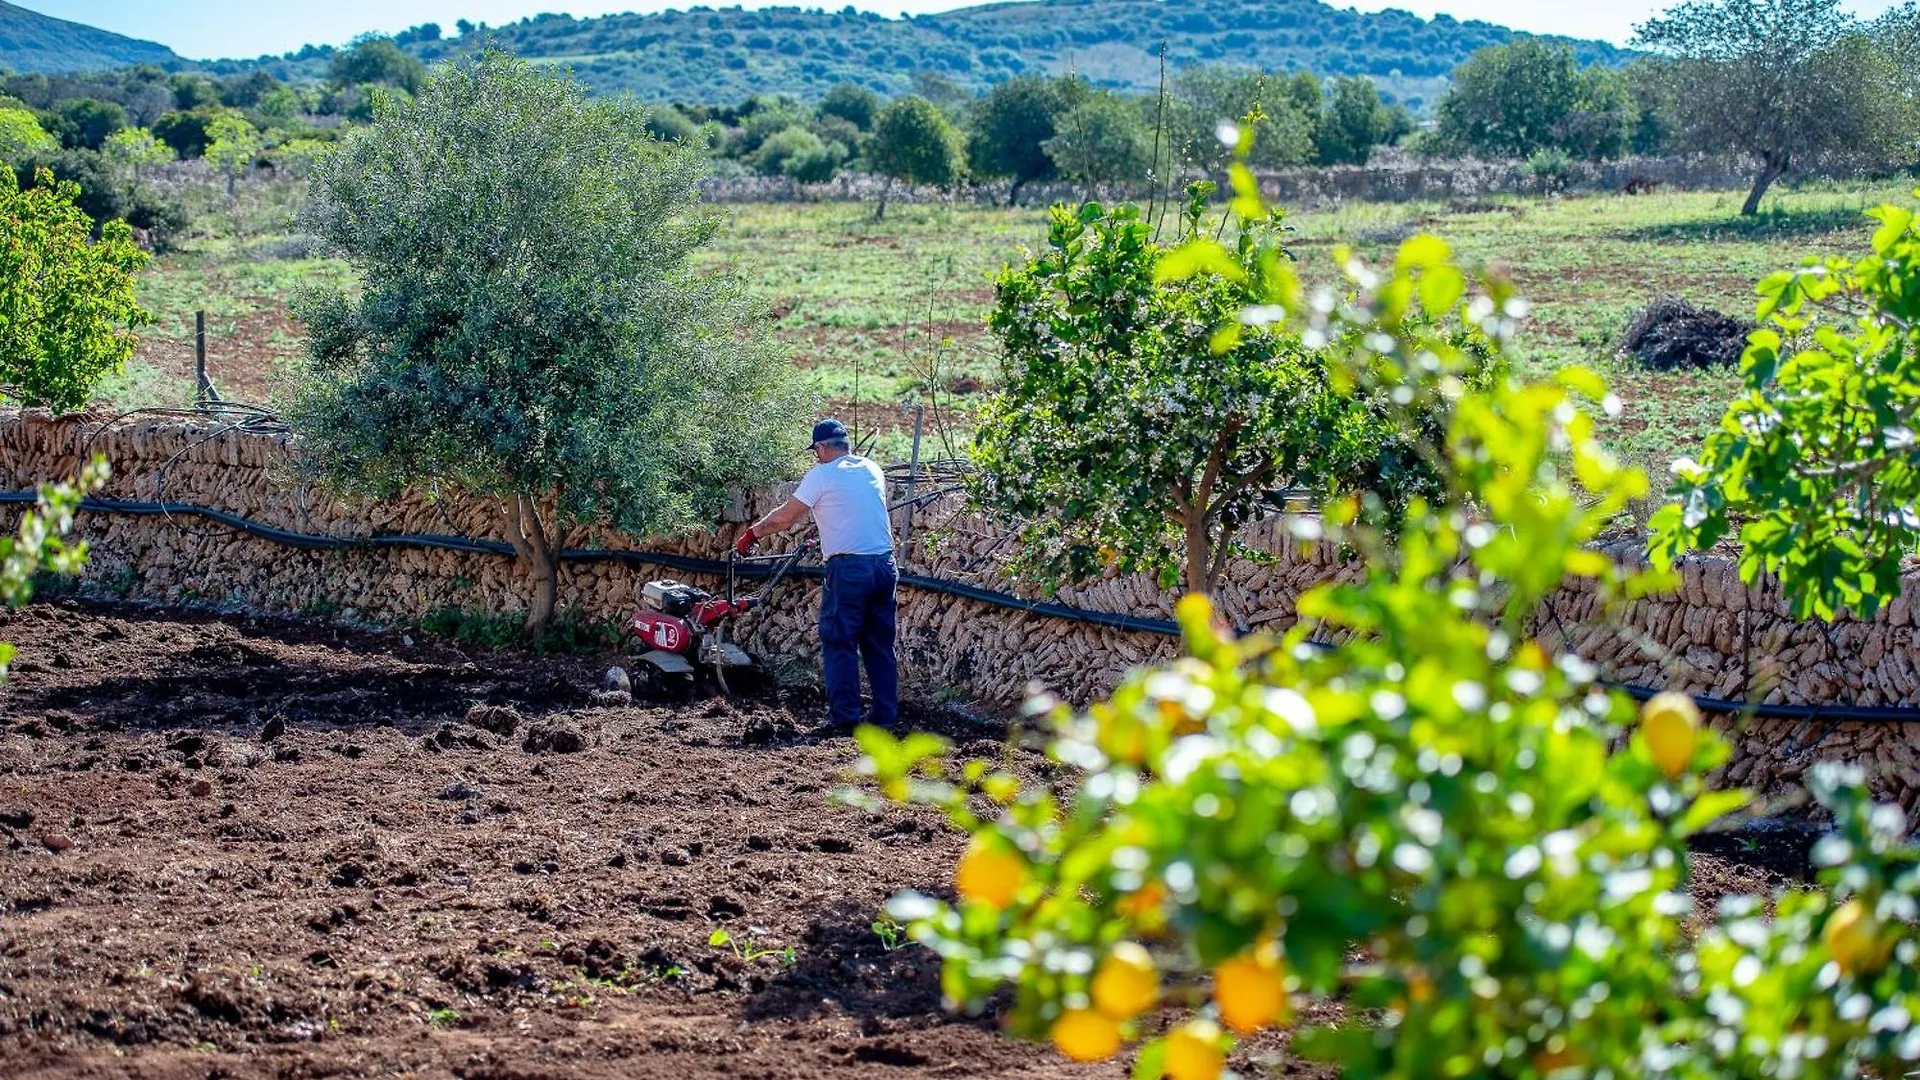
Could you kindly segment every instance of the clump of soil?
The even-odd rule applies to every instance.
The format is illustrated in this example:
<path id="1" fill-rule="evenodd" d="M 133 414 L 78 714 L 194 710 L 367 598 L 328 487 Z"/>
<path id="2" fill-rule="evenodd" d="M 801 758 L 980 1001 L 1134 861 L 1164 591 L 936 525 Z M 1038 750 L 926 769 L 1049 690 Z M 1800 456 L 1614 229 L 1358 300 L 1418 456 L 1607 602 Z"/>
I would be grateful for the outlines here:
<path id="1" fill-rule="evenodd" d="M 1659 296 L 1631 320 L 1621 341 L 1620 352 L 1635 359 L 1642 368 L 1657 371 L 1694 370 L 1738 364 L 1753 324 L 1719 312 L 1695 305 L 1673 294 Z"/>

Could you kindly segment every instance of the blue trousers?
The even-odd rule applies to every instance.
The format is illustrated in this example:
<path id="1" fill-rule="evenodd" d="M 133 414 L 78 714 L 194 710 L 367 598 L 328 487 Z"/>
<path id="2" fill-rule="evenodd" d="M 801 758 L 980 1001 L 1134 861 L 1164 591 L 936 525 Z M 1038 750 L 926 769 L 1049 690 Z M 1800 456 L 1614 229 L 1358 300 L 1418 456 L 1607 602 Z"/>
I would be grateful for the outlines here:
<path id="1" fill-rule="evenodd" d="M 892 726 L 898 715 L 898 678 L 895 652 L 897 571 L 892 554 L 845 555 L 832 558 L 827 564 L 819 625 L 822 647 L 825 688 L 832 722 L 837 725 L 852 725 L 861 719 L 860 666 L 863 660 L 872 694 L 872 709 L 867 721 L 880 726 Z"/>

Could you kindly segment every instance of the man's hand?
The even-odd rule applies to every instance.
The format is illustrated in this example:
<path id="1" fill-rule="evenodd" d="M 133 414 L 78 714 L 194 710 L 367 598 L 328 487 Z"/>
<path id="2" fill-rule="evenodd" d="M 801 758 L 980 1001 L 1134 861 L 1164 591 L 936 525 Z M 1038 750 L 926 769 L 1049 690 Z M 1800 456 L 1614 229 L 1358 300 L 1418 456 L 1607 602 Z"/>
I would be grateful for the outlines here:
<path id="1" fill-rule="evenodd" d="M 738 555 L 743 556 L 750 555 L 756 542 L 759 538 L 753 527 L 748 527 L 738 537 L 735 544 L 735 550 Z"/>

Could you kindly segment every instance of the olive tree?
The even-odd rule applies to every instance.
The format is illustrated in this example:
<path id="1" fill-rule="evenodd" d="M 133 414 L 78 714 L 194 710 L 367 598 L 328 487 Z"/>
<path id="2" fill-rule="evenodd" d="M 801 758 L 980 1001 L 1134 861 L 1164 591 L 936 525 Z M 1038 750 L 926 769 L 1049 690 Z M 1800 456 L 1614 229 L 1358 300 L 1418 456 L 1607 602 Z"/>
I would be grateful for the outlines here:
<path id="1" fill-rule="evenodd" d="M 1383 102 L 1373 81 L 1363 76 L 1335 79 L 1317 129 L 1316 150 L 1319 163 L 1328 165 L 1341 164 L 1365 165 L 1377 146 L 1390 143 L 1413 130 L 1411 117 L 1404 107 Z"/>
<path id="2" fill-rule="evenodd" d="M 730 487 L 766 481 L 783 470 L 794 420 L 791 367 L 756 333 L 759 313 L 733 280 L 695 272 L 688 258 L 711 238 L 718 219 L 698 208 L 697 187 L 706 163 L 699 149 L 650 137 L 640 108 L 622 100 L 590 99 L 578 83 L 493 51 L 435 69 L 415 100 L 383 102 L 371 127 L 350 134 L 337 153 L 317 161 L 305 225 L 359 272 L 358 291 L 313 293 L 298 308 L 308 327 L 306 357 L 287 413 L 320 476 L 345 493 L 381 498 L 411 486 L 490 499 L 531 584 L 528 629 L 548 623 L 556 604 L 562 529 L 568 523 L 608 523 L 640 536 L 685 528 L 724 506 Z"/>
<path id="3" fill-rule="evenodd" d="M 0 398 L 10 397 L 26 405 L 68 411 L 85 405 L 102 379 L 119 371 L 133 352 L 136 331 L 153 320 L 135 299 L 135 274 L 149 259 L 134 243 L 130 226 L 119 219 L 101 224 L 99 239 L 91 239 L 96 223 L 75 203 L 81 193 L 77 184 L 56 181 L 50 171 L 40 168 L 31 187 L 22 189 L 12 168 L 0 168 Z"/>
<path id="4" fill-rule="evenodd" d="M 1436 137 L 1439 145 L 1456 152 L 1498 157 L 1527 157 L 1541 151 L 1559 151 L 1587 158 L 1614 157 L 1626 147 L 1635 118 L 1630 97 L 1610 72 L 1600 68 L 1581 69 L 1569 46 L 1523 37 L 1509 43 L 1481 48 L 1453 72 L 1452 84 L 1436 106 Z"/>
<path id="5" fill-rule="evenodd" d="M 1248 227 L 1233 251 L 1209 262 L 1205 273 L 1167 281 L 1184 257 L 1152 242 L 1153 228 L 1136 207 L 1087 205 L 1077 212 L 1053 210 L 1047 249 L 999 275 L 989 324 L 1004 350 L 1003 390 L 990 403 L 976 431 L 977 502 L 1023 519 L 1025 568 L 1048 584 L 1088 576 L 1108 564 L 1153 573 L 1192 592 L 1211 592 L 1233 551 L 1240 527 L 1270 509 L 1277 490 L 1366 492 L 1389 516 L 1436 486 L 1421 446 L 1431 432 L 1396 420 L 1373 396 L 1338 391 L 1319 352 L 1279 326 L 1237 326 L 1241 311 L 1256 304 L 1281 257 L 1273 220 Z M 1202 222 L 1211 185 L 1197 184 L 1182 215 L 1182 236 L 1211 231 Z"/>
<path id="6" fill-rule="evenodd" d="M 872 168 L 887 179 L 876 209 L 876 218 L 884 217 L 892 181 L 947 187 L 958 182 L 965 173 L 964 141 L 943 112 L 930 101 L 917 95 L 908 95 L 887 105 L 876 116 L 865 156 Z"/>
<path id="7" fill-rule="evenodd" d="M 967 154 L 970 171 L 977 176 L 1010 178 L 1009 205 L 1016 204 L 1021 188 L 1029 182 L 1050 179 L 1056 172 L 1055 162 L 1043 146 L 1055 136 L 1059 122 L 1076 97 L 1084 96 L 1083 83 L 1073 79 L 1051 80 L 1039 75 L 1024 75 L 998 83 L 972 104 L 968 126 Z"/>
<path id="8" fill-rule="evenodd" d="M 1683 4 L 1637 28 L 1636 44 L 1666 59 L 1656 69 L 1664 83 L 1671 144 L 1688 151 L 1743 153 L 1756 160 L 1758 172 L 1740 213 L 1754 215 L 1771 184 L 1798 163 L 1826 151 L 1880 151 L 1896 164 L 1911 156 L 1917 128 L 1914 100 L 1900 88 L 1899 62 L 1842 9 L 1840 0 L 1700 0 Z"/>
<path id="9" fill-rule="evenodd" d="M 1154 164 L 1151 137 L 1137 102 L 1113 93 L 1100 91 L 1088 95 L 1056 120 L 1056 134 L 1040 144 L 1061 175 L 1091 185 L 1144 180 Z"/>

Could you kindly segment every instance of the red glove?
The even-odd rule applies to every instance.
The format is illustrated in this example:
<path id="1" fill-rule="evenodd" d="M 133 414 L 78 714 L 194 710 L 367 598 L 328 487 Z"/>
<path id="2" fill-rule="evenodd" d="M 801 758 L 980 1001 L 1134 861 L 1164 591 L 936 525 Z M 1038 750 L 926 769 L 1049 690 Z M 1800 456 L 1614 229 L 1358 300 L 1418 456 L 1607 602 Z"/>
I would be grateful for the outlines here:
<path id="1" fill-rule="evenodd" d="M 735 547 L 736 553 L 741 556 L 746 556 L 751 553 L 758 538 L 753 528 L 749 527 L 741 533 L 736 542 Z"/>

